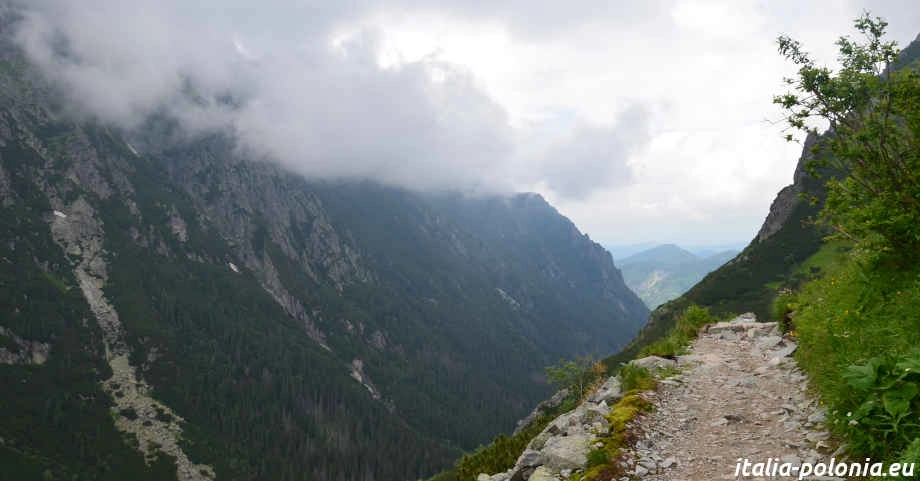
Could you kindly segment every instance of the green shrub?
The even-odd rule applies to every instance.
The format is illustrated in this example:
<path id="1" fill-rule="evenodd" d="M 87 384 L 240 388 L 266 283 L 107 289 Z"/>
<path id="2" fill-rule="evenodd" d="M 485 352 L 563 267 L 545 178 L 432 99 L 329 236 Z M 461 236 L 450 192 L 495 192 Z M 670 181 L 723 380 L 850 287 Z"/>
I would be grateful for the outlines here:
<path id="1" fill-rule="evenodd" d="M 655 384 L 653 375 L 646 369 L 631 363 L 627 363 L 620 369 L 619 375 L 623 391 L 643 390 L 652 389 Z"/>
<path id="2" fill-rule="evenodd" d="M 775 97 L 774 102 L 784 107 L 789 126 L 810 133 L 817 133 L 810 121 L 815 117 L 833 125 L 834 135 L 826 138 L 818 147 L 833 155 L 819 155 L 809 168 L 816 174 L 818 168 L 830 168 L 847 174 L 841 178 L 832 177 L 826 182 L 827 196 L 821 218 L 836 232 L 836 238 L 852 240 L 859 245 L 883 252 L 895 263 L 905 267 L 913 264 L 920 254 L 920 148 L 920 75 L 912 68 L 890 69 L 897 62 L 898 50 L 895 43 L 884 39 L 887 23 L 882 18 L 873 18 L 866 12 L 853 23 L 863 43 L 842 37 L 838 40 L 840 67 L 837 71 L 818 65 L 802 48 L 799 42 L 784 36 L 778 39 L 780 53 L 799 68 L 797 77 L 786 81 L 794 90 Z"/>
<path id="3" fill-rule="evenodd" d="M 599 373 L 594 370 L 595 360 L 589 356 L 578 356 L 573 360 L 562 359 L 555 365 L 549 366 L 545 368 L 545 373 L 548 381 L 559 389 L 567 389 L 576 395 L 579 400 L 583 397 L 587 390 L 598 377 Z"/>
<path id="4" fill-rule="evenodd" d="M 843 263 L 827 267 L 823 278 L 806 283 L 795 297 L 795 333 L 801 345 L 796 355 L 800 365 L 810 376 L 812 385 L 828 405 L 833 430 L 848 439 L 852 454 L 893 461 L 920 435 L 920 404 L 914 391 L 920 384 L 920 375 L 912 371 L 920 369 L 920 355 L 915 349 L 920 343 L 920 266 L 908 271 L 880 261 L 876 252 L 854 249 Z"/>
<path id="5" fill-rule="evenodd" d="M 894 453 L 899 453 L 920 436 L 920 426 L 915 415 L 920 409 L 920 350 L 915 350 L 905 355 L 889 355 L 873 358 L 862 364 L 852 365 L 843 370 L 842 377 L 850 389 L 841 391 L 840 410 L 845 410 L 843 429 L 849 437 L 852 447 L 858 451 L 881 459 L 892 459 Z"/>
<path id="6" fill-rule="evenodd" d="M 665 337 L 647 346 L 640 351 L 639 357 L 654 355 L 665 357 L 675 356 L 683 352 L 688 344 L 695 339 L 700 328 L 708 323 L 714 322 L 716 319 L 711 316 L 708 309 L 694 305 L 689 305 L 677 319 L 675 325 Z"/>

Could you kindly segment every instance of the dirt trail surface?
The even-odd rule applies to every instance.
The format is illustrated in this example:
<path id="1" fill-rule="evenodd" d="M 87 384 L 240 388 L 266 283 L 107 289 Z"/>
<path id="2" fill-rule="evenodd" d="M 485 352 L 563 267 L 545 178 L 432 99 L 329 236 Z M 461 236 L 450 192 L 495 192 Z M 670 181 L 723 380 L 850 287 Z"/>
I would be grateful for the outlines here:
<path id="1" fill-rule="evenodd" d="M 827 434 L 824 429 L 825 411 L 806 395 L 807 379 L 797 368 L 791 356 L 796 347 L 792 340 L 780 336 L 775 323 L 756 323 L 744 318 L 732 322 L 713 325 L 692 344 L 691 354 L 677 358 L 683 373 L 661 382 L 654 398 L 655 411 L 636 422 L 638 440 L 628 456 L 629 475 L 635 479 L 680 481 L 684 480 L 797 479 L 797 468 L 794 476 L 752 475 L 739 477 L 736 473 L 737 458 L 746 458 L 753 463 L 766 463 L 768 459 L 797 466 L 804 462 L 828 462 L 832 455 L 826 443 Z"/>

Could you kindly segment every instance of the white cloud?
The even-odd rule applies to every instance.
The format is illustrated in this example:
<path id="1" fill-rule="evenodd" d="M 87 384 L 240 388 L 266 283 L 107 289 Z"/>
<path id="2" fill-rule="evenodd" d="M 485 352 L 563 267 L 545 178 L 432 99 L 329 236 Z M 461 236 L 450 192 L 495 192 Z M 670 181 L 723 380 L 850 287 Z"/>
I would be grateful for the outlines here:
<path id="1" fill-rule="evenodd" d="M 421 188 L 538 189 L 594 238 L 607 242 L 670 241 L 693 243 L 747 240 L 755 234 L 777 190 L 790 181 L 799 148 L 783 142 L 771 97 L 782 89 L 781 78 L 794 72 L 775 52 L 775 37 L 782 33 L 798 37 L 822 62 L 834 62 L 834 41 L 866 7 L 890 20 L 892 33 L 902 44 L 914 38 L 920 25 L 920 5 L 910 0 L 737 1 L 725 0 L 627 2 L 523 0 L 418 2 L 367 0 L 305 3 L 288 0 L 268 0 L 255 7 L 241 0 L 92 1 L 30 0 L 25 7 L 30 13 L 19 37 L 32 59 L 60 82 L 82 113 L 130 127 L 164 104 L 192 130 L 231 125 L 252 152 L 271 155 L 290 168 L 310 176 L 367 177 L 398 185 Z M 237 102 L 233 107 L 215 100 L 229 95 Z"/>

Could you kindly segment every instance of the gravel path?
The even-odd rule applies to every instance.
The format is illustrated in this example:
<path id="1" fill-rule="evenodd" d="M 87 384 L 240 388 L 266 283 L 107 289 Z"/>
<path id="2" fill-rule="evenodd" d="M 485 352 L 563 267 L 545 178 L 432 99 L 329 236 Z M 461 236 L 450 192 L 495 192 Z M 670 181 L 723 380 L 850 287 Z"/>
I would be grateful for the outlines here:
<path id="1" fill-rule="evenodd" d="M 806 395 L 807 381 L 790 356 L 796 347 L 790 339 L 779 337 L 774 323 L 732 322 L 713 325 L 693 343 L 690 355 L 679 357 L 678 362 L 685 372 L 662 382 L 655 396 L 655 411 L 637 422 L 639 438 L 630 455 L 630 475 L 645 480 L 735 480 L 738 458 L 747 458 L 753 463 L 766 463 L 770 458 L 781 463 L 823 462 L 829 460 L 824 429 L 824 410 Z M 750 475 L 740 479 L 796 479 L 798 476 L 776 477 Z"/>

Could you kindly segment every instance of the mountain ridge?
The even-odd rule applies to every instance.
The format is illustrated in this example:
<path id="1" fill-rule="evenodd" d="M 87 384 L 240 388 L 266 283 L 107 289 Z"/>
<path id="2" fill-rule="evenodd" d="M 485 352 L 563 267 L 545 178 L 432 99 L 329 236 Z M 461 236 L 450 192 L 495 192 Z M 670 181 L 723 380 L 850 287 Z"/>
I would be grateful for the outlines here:
<path id="1" fill-rule="evenodd" d="M 625 285 L 609 254 L 538 196 L 477 197 L 413 192 L 372 183 L 311 180 L 245 156 L 225 133 L 176 137 L 169 119 L 151 119 L 141 132 L 127 132 L 64 112 L 64 98 L 26 62 L 7 37 L 0 34 L 0 261 L 13 267 L 0 274 L 0 381 L 11 394 L 0 401 L 6 415 L 0 426 L 0 460 L 21 478 L 113 479 L 416 479 L 446 467 L 463 450 L 475 447 L 500 429 L 508 429 L 550 390 L 542 379 L 542 367 L 561 357 L 618 349 L 638 330 L 649 312 Z"/>
<path id="2" fill-rule="evenodd" d="M 737 251 L 727 251 L 717 252 L 704 256 L 697 255 L 674 244 L 663 244 L 620 260 L 619 264 L 627 284 L 651 309 L 683 294 L 706 275 L 737 255 Z"/>

